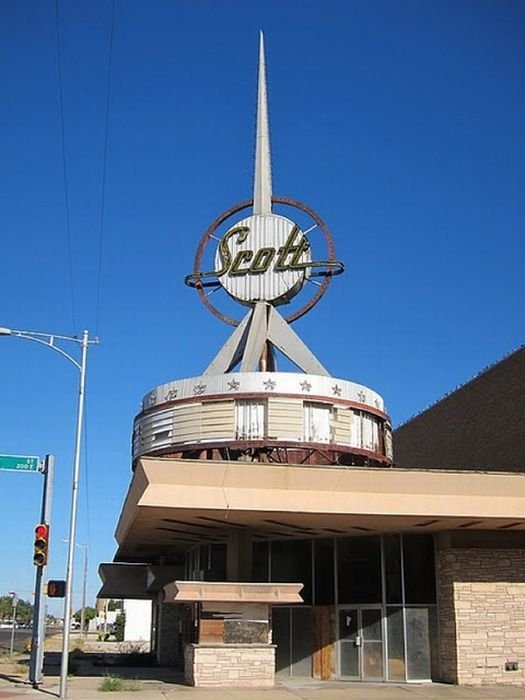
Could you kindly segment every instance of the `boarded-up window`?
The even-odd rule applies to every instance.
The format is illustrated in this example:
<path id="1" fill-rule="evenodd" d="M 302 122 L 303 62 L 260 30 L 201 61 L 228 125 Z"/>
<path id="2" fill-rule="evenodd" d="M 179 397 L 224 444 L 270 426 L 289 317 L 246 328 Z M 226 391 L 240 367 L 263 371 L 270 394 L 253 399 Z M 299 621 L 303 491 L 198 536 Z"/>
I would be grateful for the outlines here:
<path id="1" fill-rule="evenodd" d="M 347 445 L 351 444 L 353 415 L 350 409 L 339 407 L 335 409 L 334 416 L 334 443 L 341 444 Z"/>
<path id="2" fill-rule="evenodd" d="M 234 422 L 234 402 L 233 401 L 207 402 L 203 403 L 201 411 L 201 440 L 219 439 L 224 440 L 233 438 Z"/>
<path id="3" fill-rule="evenodd" d="M 351 444 L 355 447 L 373 451 L 378 451 L 380 447 L 379 432 L 379 419 L 375 416 L 362 411 L 354 410 L 354 416 L 352 430 L 352 439 Z"/>
<path id="4" fill-rule="evenodd" d="M 261 439 L 265 437 L 266 433 L 265 426 L 266 420 L 266 402 L 262 401 L 240 400 L 236 402 L 235 412 L 236 426 L 236 439 Z"/>
<path id="5" fill-rule="evenodd" d="M 372 417 L 366 414 L 363 415 L 362 434 L 362 448 L 370 450 L 373 448 L 373 424 Z"/>
<path id="6" fill-rule="evenodd" d="M 361 448 L 362 446 L 362 412 L 358 410 L 353 410 L 353 414 L 352 437 L 351 443 L 354 447 Z"/>
<path id="7" fill-rule="evenodd" d="M 173 413 L 173 439 L 174 443 L 181 443 L 193 441 L 200 438 L 201 416 L 202 405 L 199 403 L 194 403 L 190 404 L 183 404 L 175 407 Z"/>
<path id="8" fill-rule="evenodd" d="M 303 440 L 303 402 L 296 399 L 276 398 L 270 398 L 268 401 L 268 437 L 272 439 L 284 439 L 298 441 Z"/>
<path id="9" fill-rule="evenodd" d="M 327 406 L 323 404 L 311 402 L 305 402 L 304 407 L 304 439 L 308 442 L 331 442 L 331 406 Z"/>

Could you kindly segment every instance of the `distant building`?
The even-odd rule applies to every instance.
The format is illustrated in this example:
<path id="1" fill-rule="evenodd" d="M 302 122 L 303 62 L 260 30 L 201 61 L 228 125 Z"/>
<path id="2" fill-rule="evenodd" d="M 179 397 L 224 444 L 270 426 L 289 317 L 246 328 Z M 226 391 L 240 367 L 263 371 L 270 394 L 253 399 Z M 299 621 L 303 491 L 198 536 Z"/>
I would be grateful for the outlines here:
<path id="1" fill-rule="evenodd" d="M 524 414 L 524 353 L 521 349 L 395 432 L 396 457 L 393 463 L 391 424 L 382 397 L 371 388 L 331 375 L 289 326 L 318 302 L 334 276 L 342 271 L 327 227 L 317 214 L 303 204 L 272 195 L 264 52 L 261 41 L 254 197 L 219 216 L 202 238 L 188 285 L 195 288 L 208 309 L 236 328 L 202 375 L 162 384 L 146 395 L 133 428 L 133 476 L 117 527 L 118 548 L 113 563 L 101 564 L 102 597 L 153 600 L 153 642 L 159 663 L 183 666 L 189 683 L 197 685 L 270 685 L 277 674 L 370 681 L 448 681 L 462 684 L 523 683 L 525 664 L 525 535 L 525 452 L 520 421 Z M 237 321 L 215 303 L 220 294 L 244 307 L 244 316 Z M 277 371 L 279 352 L 299 371 Z M 311 289 L 314 294 L 299 307 L 300 295 Z M 280 212 L 292 210 L 292 220 Z"/>

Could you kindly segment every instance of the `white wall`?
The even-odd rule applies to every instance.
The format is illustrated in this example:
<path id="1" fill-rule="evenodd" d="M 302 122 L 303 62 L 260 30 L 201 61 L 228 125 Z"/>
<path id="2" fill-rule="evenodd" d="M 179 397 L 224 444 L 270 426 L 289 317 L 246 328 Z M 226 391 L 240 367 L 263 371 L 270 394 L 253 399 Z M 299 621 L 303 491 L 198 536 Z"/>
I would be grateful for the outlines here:
<path id="1" fill-rule="evenodd" d="M 124 641 L 144 641 L 149 642 L 151 635 L 152 609 L 152 602 L 148 600 L 132 600 L 128 599 L 123 601 L 125 616 L 125 624 Z"/>

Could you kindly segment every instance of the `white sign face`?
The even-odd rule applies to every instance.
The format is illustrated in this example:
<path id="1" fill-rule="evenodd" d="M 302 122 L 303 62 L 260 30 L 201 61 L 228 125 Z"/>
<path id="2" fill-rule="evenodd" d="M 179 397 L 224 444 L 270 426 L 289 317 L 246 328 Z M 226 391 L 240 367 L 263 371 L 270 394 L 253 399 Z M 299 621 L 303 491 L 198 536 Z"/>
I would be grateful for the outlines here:
<path id="1" fill-rule="evenodd" d="M 297 225 L 285 217 L 273 214 L 252 215 L 240 221 L 228 230 L 219 243 L 215 256 L 215 273 L 222 287 L 235 299 L 243 303 L 252 303 L 258 301 L 270 302 L 275 305 L 286 303 L 300 291 L 311 270 L 311 254 L 309 242 Z"/>

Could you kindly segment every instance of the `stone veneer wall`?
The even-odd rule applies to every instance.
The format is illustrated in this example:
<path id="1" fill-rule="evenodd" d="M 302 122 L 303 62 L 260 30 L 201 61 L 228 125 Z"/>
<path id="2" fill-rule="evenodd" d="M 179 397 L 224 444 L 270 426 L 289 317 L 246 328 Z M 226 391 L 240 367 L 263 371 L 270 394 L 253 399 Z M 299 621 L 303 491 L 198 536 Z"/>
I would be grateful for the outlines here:
<path id="1" fill-rule="evenodd" d="M 157 621 L 157 629 L 156 633 L 157 637 L 157 663 L 161 666 L 168 666 L 182 669 L 184 664 L 180 631 L 181 621 L 181 607 L 176 605 L 163 603 L 159 605 Z"/>
<path id="2" fill-rule="evenodd" d="M 525 550 L 513 549 L 452 548 L 438 551 L 438 581 L 441 660 L 441 680 L 464 685 L 506 684 L 521 685 L 525 682 Z M 505 671 L 506 662 L 518 663 L 518 671 Z"/>
<path id="3" fill-rule="evenodd" d="M 274 685 L 275 658 L 275 645 L 239 644 L 204 645 L 194 644 L 188 644 L 185 649 L 185 680 L 189 685 L 201 687 L 233 686 L 238 687 L 270 687 Z"/>

